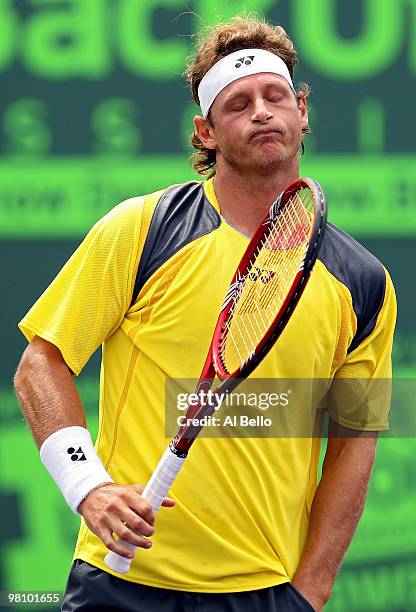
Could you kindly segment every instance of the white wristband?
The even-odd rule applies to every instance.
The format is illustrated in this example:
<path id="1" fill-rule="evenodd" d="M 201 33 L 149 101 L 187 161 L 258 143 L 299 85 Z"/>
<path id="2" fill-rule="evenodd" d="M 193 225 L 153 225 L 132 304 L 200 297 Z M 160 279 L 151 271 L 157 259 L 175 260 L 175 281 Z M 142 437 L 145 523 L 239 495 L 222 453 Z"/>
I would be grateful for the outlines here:
<path id="1" fill-rule="evenodd" d="M 40 458 L 64 496 L 68 504 L 74 513 L 78 514 L 78 506 L 92 489 L 106 482 L 114 482 L 106 470 L 96 452 L 89 432 L 86 428 L 78 426 L 72 426 L 56 431 L 44 441 L 40 449 Z"/>

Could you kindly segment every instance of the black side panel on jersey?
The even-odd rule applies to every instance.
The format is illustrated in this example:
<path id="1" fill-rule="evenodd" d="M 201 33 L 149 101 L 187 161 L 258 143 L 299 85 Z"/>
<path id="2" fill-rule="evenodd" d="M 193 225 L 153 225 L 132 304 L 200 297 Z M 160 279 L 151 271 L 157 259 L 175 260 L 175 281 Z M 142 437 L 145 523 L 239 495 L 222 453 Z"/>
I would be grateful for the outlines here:
<path id="1" fill-rule="evenodd" d="M 206 198 L 202 183 L 192 182 L 168 188 L 161 196 L 154 211 L 146 239 L 137 273 L 132 300 L 133 305 L 142 287 L 157 269 L 184 246 L 219 227 L 221 220 L 217 212 Z"/>
<path id="2" fill-rule="evenodd" d="M 350 292 L 354 309 L 357 319 L 357 330 L 348 350 L 348 354 L 359 346 L 362 341 L 371 334 L 375 327 L 378 315 L 383 305 L 386 286 L 386 275 L 383 266 L 375 257 L 353 238 L 332 224 L 328 223 L 318 259 L 323 263 L 330 273 L 346 286 Z"/>

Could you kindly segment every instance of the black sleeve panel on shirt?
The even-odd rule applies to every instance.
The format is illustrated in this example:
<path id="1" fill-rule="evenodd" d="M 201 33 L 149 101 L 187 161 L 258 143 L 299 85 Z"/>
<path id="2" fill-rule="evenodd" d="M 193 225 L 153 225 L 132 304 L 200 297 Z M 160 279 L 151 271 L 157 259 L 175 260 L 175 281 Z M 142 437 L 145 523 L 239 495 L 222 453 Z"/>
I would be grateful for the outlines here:
<path id="1" fill-rule="evenodd" d="M 375 257 L 353 238 L 332 224 L 328 223 L 319 258 L 331 274 L 347 287 L 352 297 L 352 303 L 357 319 L 357 330 L 349 348 L 348 353 L 356 349 L 364 339 L 368 337 L 375 328 L 376 322 L 384 301 L 386 285 L 386 274 L 383 266 Z"/>
<path id="2" fill-rule="evenodd" d="M 132 304 L 134 303 L 142 287 L 157 269 L 183 247 L 198 238 L 216 229 L 221 223 L 220 216 L 207 199 L 204 190 L 203 183 L 190 182 L 168 188 L 161 196 L 154 211 L 141 258 L 133 291 Z"/>

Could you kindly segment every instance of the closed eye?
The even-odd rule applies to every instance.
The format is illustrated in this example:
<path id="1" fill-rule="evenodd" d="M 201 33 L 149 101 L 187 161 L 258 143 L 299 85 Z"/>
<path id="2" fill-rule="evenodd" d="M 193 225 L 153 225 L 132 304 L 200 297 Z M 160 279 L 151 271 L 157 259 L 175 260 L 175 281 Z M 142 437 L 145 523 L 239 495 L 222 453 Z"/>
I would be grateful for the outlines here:
<path id="1" fill-rule="evenodd" d="M 233 112 L 238 112 L 244 110 L 247 106 L 248 103 L 245 101 L 240 101 L 237 103 L 235 103 L 232 105 L 230 110 Z"/>

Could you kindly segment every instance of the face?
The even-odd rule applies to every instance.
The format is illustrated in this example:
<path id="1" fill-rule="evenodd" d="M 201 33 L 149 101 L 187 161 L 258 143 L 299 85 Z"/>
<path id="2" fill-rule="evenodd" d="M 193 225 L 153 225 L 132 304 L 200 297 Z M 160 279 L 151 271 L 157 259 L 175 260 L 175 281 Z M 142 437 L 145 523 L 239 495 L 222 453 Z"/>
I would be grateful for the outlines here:
<path id="1" fill-rule="evenodd" d="M 243 171 L 270 171 L 287 164 L 297 161 L 302 138 L 302 130 L 308 126 L 306 103 L 304 98 L 297 99 L 286 80 L 281 76 L 270 73 L 262 73 L 241 78 L 235 81 L 222 90 L 213 103 L 210 113 L 211 120 L 195 117 L 195 126 L 202 143 L 208 148 L 216 150 L 217 168 L 223 161 Z"/>

